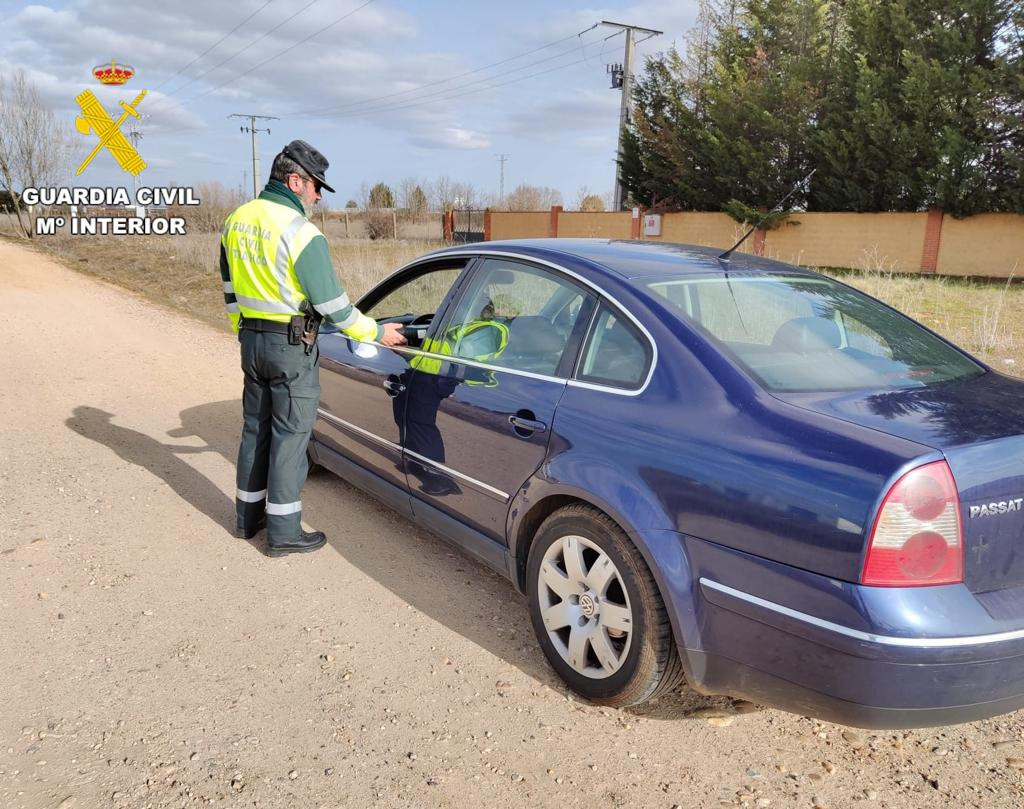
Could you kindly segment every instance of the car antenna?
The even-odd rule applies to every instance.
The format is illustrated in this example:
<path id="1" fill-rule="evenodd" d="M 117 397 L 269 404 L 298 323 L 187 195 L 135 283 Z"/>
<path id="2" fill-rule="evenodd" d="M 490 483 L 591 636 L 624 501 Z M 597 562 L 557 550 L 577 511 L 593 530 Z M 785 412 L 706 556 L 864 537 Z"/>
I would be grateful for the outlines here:
<path id="1" fill-rule="evenodd" d="M 782 208 L 785 203 L 799 188 L 807 183 L 816 171 L 816 168 L 810 171 L 802 180 L 797 182 L 793 187 L 772 209 L 765 213 L 759 221 L 755 224 L 729 249 L 718 256 L 719 261 L 723 263 L 723 269 L 728 270 L 728 264 L 732 253 L 756 230 L 774 213 Z"/>

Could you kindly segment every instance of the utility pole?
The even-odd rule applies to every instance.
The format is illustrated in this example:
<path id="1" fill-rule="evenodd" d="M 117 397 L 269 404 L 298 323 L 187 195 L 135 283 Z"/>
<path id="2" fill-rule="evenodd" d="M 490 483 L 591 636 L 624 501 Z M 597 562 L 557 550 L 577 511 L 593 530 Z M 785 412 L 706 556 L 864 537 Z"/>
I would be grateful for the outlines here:
<path id="1" fill-rule="evenodd" d="M 251 132 L 251 140 L 253 171 L 253 195 L 255 199 L 259 194 L 260 173 L 259 162 L 258 139 L 258 133 L 262 131 L 270 135 L 270 128 L 260 129 L 256 127 L 256 123 L 257 119 L 271 120 L 279 120 L 274 116 L 270 116 L 250 114 L 232 114 L 227 117 L 248 118 L 250 122 L 249 126 L 240 126 L 240 132 Z"/>
<path id="2" fill-rule="evenodd" d="M 134 121 L 129 124 L 129 129 L 128 136 L 134 149 L 138 152 L 138 142 L 144 136 L 138 130 Z M 137 173 L 133 177 L 134 195 L 135 202 L 138 206 L 139 178 Z"/>
<path id="3" fill-rule="evenodd" d="M 625 31 L 625 49 L 623 63 L 619 65 L 610 65 L 608 71 L 612 77 L 612 89 L 621 89 L 621 97 L 616 162 L 614 200 L 613 204 L 614 210 L 623 210 L 625 195 L 621 180 L 621 168 L 619 164 L 623 148 L 623 141 L 626 128 L 631 119 L 632 103 L 633 63 L 636 42 L 634 36 L 638 30 L 648 35 L 645 39 L 662 34 L 662 31 L 607 21 L 602 21 L 600 24 Z"/>
<path id="4" fill-rule="evenodd" d="M 506 154 L 501 154 L 497 157 L 500 164 L 500 173 L 499 196 L 499 205 L 504 204 L 504 180 L 505 164 L 511 155 Z"/>

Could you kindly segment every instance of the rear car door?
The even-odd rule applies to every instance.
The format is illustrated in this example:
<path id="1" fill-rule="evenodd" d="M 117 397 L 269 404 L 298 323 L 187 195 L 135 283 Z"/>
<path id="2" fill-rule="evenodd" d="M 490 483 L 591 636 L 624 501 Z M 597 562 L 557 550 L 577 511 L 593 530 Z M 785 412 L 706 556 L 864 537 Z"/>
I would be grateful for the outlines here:
<path id="1" fill-rule="evenodd" d="M 594 306 L 594 297 L 577 281 L 552 269 L 517 260 L 488 257 L 481 260 L 462 283 L 450 315 L 432 333 L 430 352 L 413 359 L 407 394 L 404 449 L 414 512 L 419 502 L 435 507 L 499 543 L 505 543 L 505 520 L 510 500 L 545 458 L 556 406 L 562 394 Z"/>
<path id="2" fill-rule="evenodd" d="M 401 430 L 410 355 L 372 342 L 360 342 L 335 331 L 320 334 L 321 370 L 321 397 L 313 439 L 363 467 L 385 481 L 406 490 L 406 478 L 401 456 Z M 457 257 L 424 262 L 397 273 L 365 296 L 359 303 L 361 311 L 380 322 L 400 322 L 406 325 L 411 347 L 419 346 L 434 317 L 444 310 L 470 258 Z"/>

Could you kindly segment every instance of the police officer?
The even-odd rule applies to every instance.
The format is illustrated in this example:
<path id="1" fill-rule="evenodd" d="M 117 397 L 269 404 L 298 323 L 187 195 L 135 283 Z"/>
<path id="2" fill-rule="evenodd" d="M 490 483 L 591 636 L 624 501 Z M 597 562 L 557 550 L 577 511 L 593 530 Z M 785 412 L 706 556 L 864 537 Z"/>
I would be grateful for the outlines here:
<path id="1" fill-rule="evenodd" d="M 220 265 L 227 314 L 239 337 L 244 378 L 243 407 L 244 423 L 237 464 L 236 535 L 251 540 L 265 525 L 270 556 L 312 551 L 326 544 L 324 532 L 305 532 L 301 526 L 301 492 L 308 470 L 306 450 L 315 419 L 320 390 L 317 348 L 302 345 L 300 308 L 307 299 L 317 313 L 351 338 L 392 346 L 406 343 L 397 323 L 380 326 L 351 304 L 333 269 L 325 237 L 304 215 L 321 198 L 321 190 L 334 191 L 324 178 L 329 161 L 308 143 L 295 139 L 274 158 L 269 182 L 258 198 L 239 207 L 226 220 L 222 230 Z"/>

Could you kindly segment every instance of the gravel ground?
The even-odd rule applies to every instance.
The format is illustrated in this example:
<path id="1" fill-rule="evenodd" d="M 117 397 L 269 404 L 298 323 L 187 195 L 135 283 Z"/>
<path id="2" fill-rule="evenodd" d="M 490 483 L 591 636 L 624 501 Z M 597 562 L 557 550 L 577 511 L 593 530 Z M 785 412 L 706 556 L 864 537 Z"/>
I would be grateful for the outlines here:
<path id="1" fill-rule="evenodd" d="M 335 477 L 315 476 L 303 491 L 307 519 L 329 533 L 329 547 L 314 554 L 272 560 L 262 553 L 263 535 L 251 544 L 231 537 L 233 461 L 240 421 L 237 345 L 232 338 L 69 270 L 15 244 L 0 242 L 0 298 L 5 302 L 0 397 L 0 784 L 0 807 L 393 807 L 848 807 L 1010 807 L 1024 805 L 1024 722 L 1020 713 L 963 726 L 908 732 L 862 732 L 732 700 L 682 692 L 637 710 L 615 711 L 577 702 L 548 669 L 532 636 L 525 605 L 511 585 Z"/>

